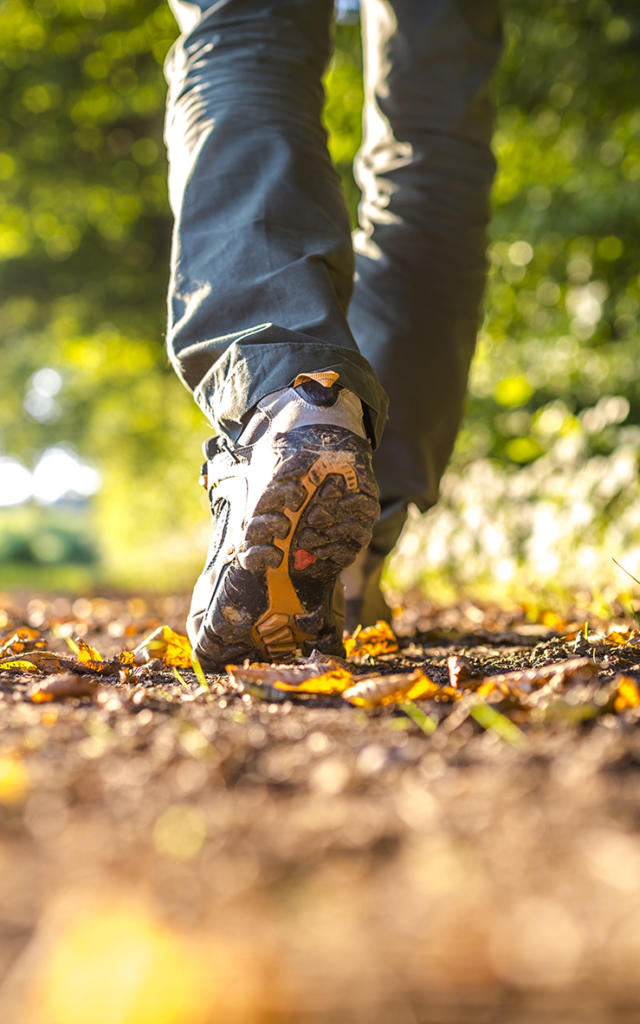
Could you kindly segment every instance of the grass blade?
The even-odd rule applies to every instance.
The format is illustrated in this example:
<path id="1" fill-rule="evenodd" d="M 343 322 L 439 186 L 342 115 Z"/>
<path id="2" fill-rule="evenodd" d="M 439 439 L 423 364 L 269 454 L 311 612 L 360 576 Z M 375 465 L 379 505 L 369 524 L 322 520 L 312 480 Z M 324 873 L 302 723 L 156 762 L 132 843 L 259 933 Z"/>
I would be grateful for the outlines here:
<path id="1" fill-rule="evenodd" d="M 435 731 L 439 723 L 436 715 L 428 715 L 412 702 L 402 702 L 399 706 L 402 711 L 428 736 L 432 735 Z"/>
<path id="2" fill-rule="evenodd" d="M 509 719 L 487 703 L 478 703 L 471 708 L 470 714 L 484 729 L 494 731 L 500 738 L 514 746 L 522 747 L 526 741 L 525 734 Z"/>

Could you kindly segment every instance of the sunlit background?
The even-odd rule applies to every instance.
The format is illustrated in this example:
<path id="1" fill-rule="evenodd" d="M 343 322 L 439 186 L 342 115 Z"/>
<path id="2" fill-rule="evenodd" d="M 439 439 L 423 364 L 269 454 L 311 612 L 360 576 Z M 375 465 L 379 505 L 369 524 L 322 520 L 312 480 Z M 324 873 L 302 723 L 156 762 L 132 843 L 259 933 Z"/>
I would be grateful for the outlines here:
<path id="1" fill-rule="evenodd" d="M 0 7 L 0 317 L 3 374 L 0 383 L 0 586 L 188 586 L 200 563 L 208 532 L 206 503 L 197 486 L 201 444 L 208 426 L 168 366 L 163 340 L 170 231 L 162 137 L 164 86 L 161 63 L 176 33 L 170 9 L 156 0 L 5 0 Z M 467 416 L 437 510 L 413 519 L 390 567 L 389 580 L 402 587 L 438 581 L 515 593 L 530 586 L 624 589 L 629 583 L 611 557 L 640 577 L 640 498 L 637 481 L 640 417 L 638 317 L 640 306 L 640 118 L 637 64 L 640 10 L 634 0 L 507 0 L 505 54 L 497 85 L 500 112 L 494 145 L 499 167 L 495 188 L 486 313 L 473 370 Z M 330 143 L 354 217 L 358 195 L 349 168 L 360 137 L 361 65 L 356 3 L 344 3 L 327 84 Z"/>

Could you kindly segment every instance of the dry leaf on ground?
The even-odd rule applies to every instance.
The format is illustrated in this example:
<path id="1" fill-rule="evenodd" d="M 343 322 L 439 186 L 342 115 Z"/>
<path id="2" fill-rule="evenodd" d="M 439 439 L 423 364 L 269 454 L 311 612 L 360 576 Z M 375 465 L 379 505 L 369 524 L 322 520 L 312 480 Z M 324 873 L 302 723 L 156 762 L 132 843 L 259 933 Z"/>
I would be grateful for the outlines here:
<path id="1" fill-rule="evenodd" d="M 76 655 L 79 665 L 97 672 L 103 672 L 109 667 L 109 663 L 105 661 L 97 649 L 91 646 L 82 638 L 80 637 L 72 641 L 68 641 L 69 645 Z"/>
<path id="2" fill-rule="evenodd" d="M 73 697 L 95 696 L 100 686 L 99 681 L 89 676 L 69 672 L 53 676 L 44 682 L 30 694 L 31 701 L 37 703 Z"/>
<path id="3" fill-rule="evenodd" d="M 617 685 L 617 695 L 614 701 L 614 708 L 617 713 L 631 708 L 640 707 L 640 694 L 638 684 L 635 679 L 627 675 L 619 674 L 614 681 Z"/>
<path id="4" fill-rule="evenodd" d="M 6 637 L 0 646 L 0 658 L 12 655 L 16 655 L 35 648 L 45 648 L 46 642 L 38 630 L 27 627 L 21 627 L 13 633 Z"/>
<path id="5" fill-rule="evenodd" d="M 330 694 L 344 692 L 354 681 L 353 676 L 336 661 L 329 659 L 324 661 L 308 662 L 303 665 L 287 665 L 283 666 L 259 664 L 248 664 L 241 666 L 227 665 L 226 669 L 232 682 L 244 690 L 261 699 L 274 700 L 283 700 L 288 693 L 317 694 Z"/>
<path id="6" fill-rule="evenodd" d="M 192 668 L 192 649 L 188 636 L 174 632 L 168 625 L 162 625 L 156 629 L 135 648 L 134 655 L 146 655 L 150 658 L 161 659 L 166 665 L 181 668 Z"/>
<path id="7" fill-rule="evenodd" d="M 605 639 L 607 643 L 613 644 L 619 646 L 637 646 L 640 642 L 640 632 L 637 630 L 629 630 L 623 631 L 617 630 L 613 630 L 607 634 Z"/>
<path id="8" fill-rule="evenodd" d="M 550 686 L 555 689 L 565 685 L 583 683 L 597 676 L 598 668 L 590 658 L 584 657 L 571 659 L 543 666 L 485 677 L 480 680 L 475 693 L 484 698 L 497 692 L 506 695 L 526 695 L 543 686 Z"/>
<path id="9" fill-rule="evenodd" d="M 419 670 L 409 673 L 399 673 L 382 676 L 368 677 L 358 682 L 343 693 L 343 698 L 352 704 L 369 709 L 395 703 L 440 697 L 449 700 L 459 699 L 460 694 L 450 686 L 440 686 Z"/>
<path id="10" fill-rule="evenodd" d="M 35 650 L 24 654 L 0 659 L 0 670 L 15 670 L 23 672 L 41 672 L 45 673 L 58 672 L 65 670 L 72 670 L 77 667 L 77 662 L 73 659 L 65 656 L 61 656 L 49 651 Z"/>
<path id="11" fill-rule="evenodd" d="M 460 684 L 468 681 L 479 675 L 478 670 L 474 669 L 473 665 L 466 657 L 459 655 L 452 655 L 447 660 L 447 665 L 449 673 L 449 680 L 452 687 L 457 688 Z"/>
<path id="12" fill-rule="evenodd" d="M 362 628 L 358 627 L 352 636 L 345 638 L 345 648 L 348 659 L 356 660 L 364 656 L 377 657 L 398 651 L 398 641 L 389 624 L 380 619 L 375 625 Z"/>

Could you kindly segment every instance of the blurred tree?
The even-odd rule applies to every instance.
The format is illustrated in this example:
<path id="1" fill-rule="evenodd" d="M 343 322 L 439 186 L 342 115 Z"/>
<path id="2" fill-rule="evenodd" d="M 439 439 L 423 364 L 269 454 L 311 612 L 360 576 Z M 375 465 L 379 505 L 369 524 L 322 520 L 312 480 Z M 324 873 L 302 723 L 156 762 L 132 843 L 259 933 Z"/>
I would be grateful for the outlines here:
<path id="1" fill-rule="evenodd" d="M 0 406 L 0 447 L 33 463 L 44 446 L 66 441 L 99 464 L 106 476 L 99 501 L 102 541 L 116 570 L 129 564 L 133 548 L 193 521 L 202 511 L 193 486 L 198 464 L 198 435 L 207 433 L 201 416 L 169 368 L 163 346 L 170 235 L 162 136 L 164 91 L 161 63 L 176 33 L 169 7 L 154 0 L 7 0 L 0 8 L 0 175 L 4 188 L 0 202 L 1 316 L 5 371 Z M 41 366 L 53 367 L 62 377 L 62 388 L 53 401 L 39 401 L 32 376 Z"/>
<path id="2" fill-rule="evenodd" d="M 512 0 L 507 5 L 507 46 L 498 82 L 499 122 L 494 144 L 499 168 L 494 194 L 491 257 L 492 271 L 487 303 L 487 317 L 473 377 L 469 425 L 483 425 L 477 434 L 484 451 L 518 462 L 536 458 L 546 446 L 538 412 L 558 398 L 572 414 L 595 403 L 602 394 L 623 394 L 629 399 L 632 422 L 640 422 L 640 378 L 637 371 L 640 245 L 634 223 L 640 211 L 640 113 L 637 100 L 639 80 L 640 8 L 634 0 L 572 0 L 538 3 L 529 0 Z"/>
<path id="3" fill-rule="evenodd" d="M 153 0 L 5 0 L 0 7 L 0 319 L 4 374 L 0 383 L 0 448 L 32 464 L 45 446 L 66 441 L 103 468 L 106 483 L 99 496 L 101 538 L 115 571 L 136 563 L 131 553 L 204 518 L 205 507 L 194 486 L 200 440 L 208 434 L 206 423 L 169 368 L 163 344 L 170 229 L 162 132 L 165 87 L 160 66 L 177 30 L 168 6 Z M 625 397 L 620 418 L 640 423 L 640 383 L 637 372 L 640 242 L 636 226 L 640 212 L 640 112 L 637 105 L 640 8 L 634 0 L 506 0 L 506 53 L 497 85 L 500 113 L 495 148 L 498 160 L 487 313 L 474 370 L 468 416 L 457 451 L 458 461 L 489 454 L 507 464 L 532 461 L 547 449 L 553 432 L 571 430 L 576 414 L 606 393 Z M 362 92 L 358 25 L 338 25 L 335 56 L 327 77 L 330 142 L 353 216 L 358 196 L 349 168 L 359 141 Z M 61 390 L 47 395 L 33 375 L 46 366 L 60 374 Z M 610 423 L 591 442 L 606 451 L 616 443 Z"/>

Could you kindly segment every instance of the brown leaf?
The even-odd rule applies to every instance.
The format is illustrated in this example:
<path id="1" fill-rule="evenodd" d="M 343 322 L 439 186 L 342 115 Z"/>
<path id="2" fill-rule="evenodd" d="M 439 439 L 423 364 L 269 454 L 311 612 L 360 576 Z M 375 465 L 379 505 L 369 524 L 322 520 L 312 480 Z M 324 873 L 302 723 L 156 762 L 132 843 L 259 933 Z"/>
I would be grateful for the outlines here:
<path id="1" fill-rule="evenodd" d="M 352 636 L 345 638 L 345 649 L 348 658 L 358 658 L 366 655 L 373 657 L 396 652 L 398 648 L 397 638 L 387 622 L 380 620 L 374 625 L 362 628 L 358 627 Z"/>
<path id="2" fill-rule="evenodd" d="M 449 673 L 450 686 L 457 688 L 461 682 L 467 681 L 478 675 L 470 660 L 460 655 L 454 655 L 447 658 L 447 665 Z"/>
<path id="3" fill-rule="evenodd" d="M 94 696 L 100 687 L 99 681 L 89 676 L 71 672 L 67 672 L 49 678 L 30 694 L 31 700 L 37 703 L 72 697 Z"/>
<path id="4" fill-rule="evenodd" d="M 506 694 L 526 694 L 539 687 L 550 685 L 556 688 L 566 685 L 586 682 L 598 674 L 598 668 L 589 657 L 571 659 L 543 666 L 485 677 L 481 680 L 475 692 L 480 696 L 487 696 L 497 691 Z"/>

